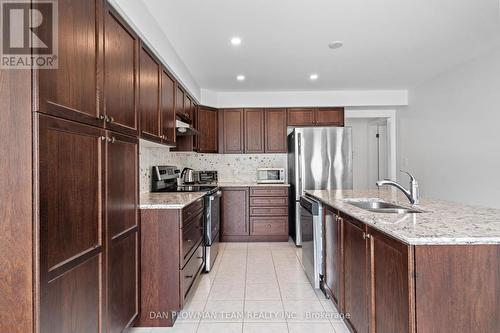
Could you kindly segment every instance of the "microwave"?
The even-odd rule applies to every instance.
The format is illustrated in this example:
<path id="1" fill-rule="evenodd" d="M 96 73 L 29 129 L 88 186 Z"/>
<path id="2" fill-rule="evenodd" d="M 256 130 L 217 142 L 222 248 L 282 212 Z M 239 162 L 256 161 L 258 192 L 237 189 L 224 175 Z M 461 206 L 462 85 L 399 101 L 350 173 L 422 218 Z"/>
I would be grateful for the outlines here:
<path id="1" fill-rule="evenodd" d="M 264 183 L 271 184 L 275 183 L 278 184 L 285 183 L 285 169 L 283 168 L 258 168 L 257 171 L 257 183 Z"/>

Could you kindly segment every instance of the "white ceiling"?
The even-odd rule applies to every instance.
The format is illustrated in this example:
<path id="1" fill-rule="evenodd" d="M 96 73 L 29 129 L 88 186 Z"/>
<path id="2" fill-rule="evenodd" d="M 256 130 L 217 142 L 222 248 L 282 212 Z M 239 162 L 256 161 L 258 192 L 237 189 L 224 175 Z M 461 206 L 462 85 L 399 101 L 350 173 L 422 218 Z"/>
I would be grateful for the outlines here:
<path id="1" fill-rule="evenodd" d="M 178 54 L 201 87 L 221 91 L 330 90 L 407 89 L 438 73 L 487 51 L 500 43 L 499 0 L 142 0 L 162 28 Z M 331 40 L 344 40 L 345 46 L 335 51 L 327 48 Z M 233 36 L 240 36 L 243 42 L 239 48 L 232 47 L 228 40 Z M 311 73 L 319 73 L 319 79 L 313 82 L 308 79 Z M 245 74 L 245 82 L 236 82 L 236 74 Z"/>

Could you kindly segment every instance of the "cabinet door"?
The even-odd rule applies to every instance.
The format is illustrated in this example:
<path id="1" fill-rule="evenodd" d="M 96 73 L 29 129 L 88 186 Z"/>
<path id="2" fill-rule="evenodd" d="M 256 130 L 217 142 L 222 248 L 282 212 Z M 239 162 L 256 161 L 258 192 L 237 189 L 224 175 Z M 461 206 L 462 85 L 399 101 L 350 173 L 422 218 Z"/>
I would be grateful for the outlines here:
<path id="1" fill-rule="evenodd" d="M 218 114 L 216 109 L 200 106 L 198 108 L 197 116 L 198 130 L 200 131 L 200 135 L 198 136 L 199 148 L 199 153 L 217 153 L 218 149 Z"/>
<path id="2" fill-rule="evenodd" d="M 286 109 L 265 109 L 265 153 L 287 153 L 287 128 Z"/>
<path id="3" fill-rule="evenodd" d="M 185 118 L 186 117 L 185 108 L 185 104 L 184 93 L 180 86 L 177 84 L 176 83 L 176 87 L 175 102 L 176 108 L 175 110 L 177 115 L 178 115 Z"/>
<path id="4" fill-rule="evenodd" d="M 138 300 L 139 249 L 138 236 L 138 140 L 133 138 L 109 132 L 107 134 L 109 142 L 107 146 L 107 198 L 106 202 L 107 226 L 108 272 L 108 311 L 109 333 L 121 333 L 133 320 L 138 314 L 139 307 Z"/>
<path id="5" fill-rule="evenodd" d="M 222 117 L 223 153 L 244 153 L 244 109 L 224 109 Z"/>
<path id="6" fill-rule="evenodd" d="M 264 109 L 244 109 L 244 122 L 245 126 L 244 130 L 245 140 L 245 153 L 264 153 L 265 149 L 265 120 Z"/>
<path id="7" fill-rule="evenodd" d="M 175 105 L 175 81 L 168 73 L 164 68 L 161 74 L 161 109 L 162 137 L 165 142 L 171 144 L 175 144 L 176 140 L 176 127 L 175 120 L 176 122 Z"/>
<path id="8" fill-rule="evenodd" d="M 38 154 L 39 203 L 40 267 L 40 333 L 66 332 L 85 333 L 99 331 L 102 315 L 100 306 L 102 297 L 101 290 L 104 255 L 103 232 L 104 177 L 105 130 L 43 115 L 39 115 Z"/>
<path id="9" fill-rule="evenodd" d="M 184 110 L 186 117 L 190 120 L 194 119 L 193 118 L 193 112 L 192 108 L 193 104 L 192 101 L 186 93 L 184 93 Z"/>
<path id="10" fill-rule="evenodd" d="M 102 113 L 102 106 L 97 102 L 102 100 L 102 77 L 100 67 L 102 63 L 102 24 L 101 15 L 104 0 L 67 0 L 58 2 L 58 68 L 38 70 L 38 105 L 33 110 L 97 126 L 103 126 L 104 122 L 100 117 Z M 45 34 L 44 30 L 37 33 Z M 51 25 L 42 25 L 42 27 Z"/>
<path id="11" fill-rule="evenodd" d="M 365 228 L 363 224 L 350 218 L 343 221 L 344 232 L 343 236 L 344 262 L 344 305 L 342 308 L 344 313 L 349 313 L 351 317 L 346 320 L 355 330 L 358 333 L 367 333 L 369 328 L 368 321 L 368 285 L 367 270 L 367 243 L 365 239 Z"/>
<path id="12" fill-rule="evenodd" d="M 325 286 L 333 302 L 339 306 L 340 304 L 340 292 L 341 266 L 342 268 L 341 260 L 342 256 L 341 251 L 341 224 L 333 210 L 329 208 L 325 209 L 324 223 L 325 245 L 324 249 L 325 259 L 324 257 L 325 265 L 325 276 L 324 280 Z"/>
<path id="13" fill-rule="evenodd" d="M 410 303 L 409 284 L 409 262 L 413 256 L 409 256 L 410 251 L 410 247 L 370 228 L 371 269 L 371 293 L 373 308 L 372 307 L 371 323 L 374 327 L 376 332 L 382 333 L 388 332 L 401 333 L 413 331 L 413 319 L 413 315 L 409 315 L 412 307 Z"/>
<path id="14" fill-rule="evenodd" d="M 315 118 L 314 111 L 313 109 L 307 108 L 292 108 L 294 109 L 289 109 L 287 110 L 288 120 L 288 125 L 291 126 L 310 126 L 314 125 Z"/>
<path id="15" fill-rule="evenodd" d="M 116 131 L 131 135 L 137 135 L 136 89 L 137 73 L 138 38 L 131 28 L 126 25 L 122 18 L 107 4 L 104 25 L 105 33 L 104 56 L 104 71 L 105 111 L 107 118 L 107 128 Z"/>
<path id="16" fill-rule="evenodd" d="M 344 108 L 321 108 L 316 110 L 315 111 L 315 124 L 319 126 L 324 126 L 328 125 L 333 126 L 344 126 Z"/>
<path id="17" fill-rule="evenodd" d="M 199 121 L 198 106 L 193 103 L 193 114 L 192 118 L 193 122 L 193 126 L 195 129 L 199 131 L 200 129 L 199 125 Z M 199 147 L 200 135 L 196 135 L 194 136 L 193 137 L 193 149 L 195 152 L 199 152 Z"/>
<path id="18" fill-rule="evenodd" d="M 240 236 L 249 235 L 248 208 L 249 210 L 249 192 L 248 188 L 224 188 L 222 192 L 221 205 L 221 221 L 222 237 L 227 236 Z"/>
<path id="19" fill-rule="evenodd" d="M 157 141 L 161 141 L 160 120 L 160 100 L 159 96 L 160 84 L 160 65 L 147 49 L 143 46 L 140 50 L 139 59 L 139 94 L 138 109 L 141 119 L 140 125 L 141 131 L 141 136 L 146 139 Z"/>

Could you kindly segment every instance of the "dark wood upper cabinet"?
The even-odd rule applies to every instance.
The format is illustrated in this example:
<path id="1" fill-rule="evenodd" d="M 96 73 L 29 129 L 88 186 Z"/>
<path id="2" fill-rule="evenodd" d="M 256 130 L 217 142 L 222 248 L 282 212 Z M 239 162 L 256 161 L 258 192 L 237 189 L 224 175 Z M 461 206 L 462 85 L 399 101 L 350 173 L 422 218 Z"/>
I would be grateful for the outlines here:
<path id="1" fill-rule="evenodd" d="M 224 153 L 244 153 L 244 109 L 224 109 L 220 111 L 220 124 L 219 129 L 222 131 L 221 136 L 221 142 L 222 149 L 219 150 Z"/>
<path id="2" fill-rule="evenodd" d="M 414 313 L 410 317 L 411 302 L 412 298 L 409 291 L 409 280 L 412 278 L 409 273 L 409 267 L 413 267 L 413 256 L 409 255 L 412 251 L 410 246 L 406 245 L 369 227 L 368 232 L 371 242 L 370 247 L 371 279 L 370 283 L 371 287 L 372 310 L 370 322 L 377 333 L 388 332 L 414 332 L 413 319 Z"/>
<path id="3" fill-rule="evenodd" d="M 143 138 L 159 142 L 161 139 L 160 112 L 160 64 L 145 46 L 140 47 L 139 60 L 139 94 L 138 109 L 141 119 L 140 125 L 141 131 L 141 135 Z"/>
<path id="4" fill-rule="evenodd" d="M 315 110 L 315 125 L 322 126 L 330 125 L 331 126 L 344 126 L 344 108 L 320 108 Z"/>
<path id="5" fill-rule="evenodd" d="M 199 106 L 197 112 L 197 127 L 201 134 L 198 137 L 198 148 L 200 153 L 218 153 L 218 113 L 217 109 L 212 108 L 203 106 Z"/>
<path id="6" fill-rule="evenodd" d="M 244 125 L 245 123 L 244 131 L 245 153 L 264 153 L 265 149 L 265 118 L 264 109 L 244 109 Z"/>
<path id="7" fill-rule="evenodd" d="M 344 257 L 344 296 L 342 309 L 344 313 L 349 313 L 350 317 L 346 319 L 356 333 L 368 333 L 369 329 L 368 318 L 368 297 L 369 293 L 368 288 L 368 275 L 367 256 L 368 252 L 366 238 L 365 226 L 360 222 L 347 217 L 343 219 L 344 235 L 343 241 Z"/>
<path id="8" fill-rule="evenodd" d="M 126 134 L 137 136 L 138 128 L 136 103 L 137 97 L 136 90 L 137 84 L 138 45 L 139 41 L 137 35 L 109 5 L 106 6 L 104 25 L 104 81 L 105 103 L 106 127 L 112 130 L 122 132 Z"/>
<path id="9" fill-rule="evenodd" d="M 287 116 L 286 109 L 265 109 L 265 153 L 287 153 Z"/>
<path id="10" fill-rule="evenodd" d="M 193 103 L 193 118 L 192 116 L 193 123 L 193 127 L 197 130 L 199 130 L 199 121 L 198 117 L 199 117 L 198 113 L 198 109 L 199 109 L 197 105 Z M 199 147 L 200 135 L 196 135 L 194 136 L 193 137 L 193 151 L 198 152 L 199 152 Z"/>
<path id="11" fill-rule="evenodd" d="M 331 299 L 338 307 L 340 306 L 341 284 L 342 255 L 341 250 L 341 223 L 336 214 L 331 208 L 327 207 L 324 211 L 324 242 L 325 246 L 324 251 L 325 258 L 324 259 L 325 263 L 324 286 Z"/>
<path id="12" fill-rule="evenodd" d="M 108 132 L 107 159 L 107 181 L 106 220 L 107 224 L 108 274 L 108 324 L 110 333 L 120 333 L 139 315 L 139 253 L 138 224 L 138 139 Z"/>
<path id="13" fill-rule="evenodd" d="M 334 107 L 332 108 L 291 108 L 287 110 L 288 116 L 288 125 L 291 126 L 344 126 L 344 108 L 340 107 Z"/>
<path id="14" fill-rule="evenodd" d="M 175 120 L 176 122 L 175 105 L 175 96 L 176 86 L 175 81 L 168 73 L 164 68 L 161 73 L 161 116 L 162 134 L 162 138 L 165 143 L 171 144 L 175 144 L 176 140 L 176 127 Z"/>
<path id="15" fill-rule="evenodd" d="M 288 112 L 288 125 L 291 126 L 313 126 L 315 121 L 314 114 L 314 109 L 296 108 L 292 108 L 294 109 L 288 109 L 287 114 Z"/>
<path id="16" fill-rule="evenodd" d="M 34 83 L 38 82 L 38 105 L 34 105 L 34 110 L 60 117 L 97 126 L 103 126 L 104 122 L 100 117 L 103 111 L 98 101 L 102 101 L 102 72 L 100 68 L 102 64 L 102 20 L 103 0 L 72 0 L 72 1 L 58 1 L 58 69 L 46 69 L 37 71 L 38 76 L 34 78 Z"/>
<path id="17" fill-rule="evenodd" d="M 104 173 L 106 136 L 105 130 L 43 115 L 38 115 L 38 175 L 39 183 L 40 283 L 40 319 L 39 328 L 41 333 L 64 332 L 98 332 L 102 317 L 101 308 L 104 254 L 104 217 L 103 213 L 105 177 Z"/>
<path id="18" fill-rule="evenodd" d="M 193 103 L 191 99 L 189 97 L 187 93 L 185 93 L 184 96 L 184 112 L 188 119 L 192 120 L 193 118 Z"/>
<path id="19" fill-rule="evenodd" d="M 249 214 L 249 188 L 238 188 L 223 188 L 221 200 L 221 224 L 222 240 L 226 236 L 244 236 L 249 235 L 249 220 L 248 222 Z"/>
<path id="20" fill-rule="evenodd" d="M 184 92 L 181 88 L 179 84 L 176 84 L 176 88 L 175 101 L 176 108 L 175 110 L 177 115 L 182 116 L 180 117 L 185 117 L 186 114 L 185 109 L 185 103 Z"/>

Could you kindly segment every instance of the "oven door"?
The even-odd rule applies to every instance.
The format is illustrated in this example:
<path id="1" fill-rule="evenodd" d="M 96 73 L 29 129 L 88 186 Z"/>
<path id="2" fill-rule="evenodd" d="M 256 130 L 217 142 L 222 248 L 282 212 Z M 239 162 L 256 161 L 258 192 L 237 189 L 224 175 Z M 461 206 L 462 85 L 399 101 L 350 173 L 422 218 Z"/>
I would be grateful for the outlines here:
<path id="1" fill-rule="evenodd" d="M 322 257 L 321 224 L 322 206 L 317 202 L 308 197 L 302 196 L 300 198 L 300 229 L 302 241 L 302 261 L 306 274 L 312 285 L 316 289 L 320 287 L 320 283 L 322 272 Z"/>
<path id="2" fill-rule="evenodd" d="M 220 200 L 222 193 L 221 191 L 217 191 L 217 192 L 207 197 L 206 213 L 205 236 L 205 245 L 208 246 L 212 245 L 213 241 L 216 240 L 216 236 L 218 235 L 220 228 Z"/>

